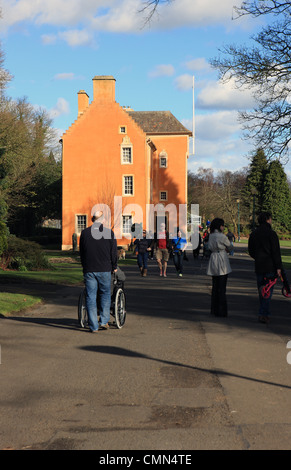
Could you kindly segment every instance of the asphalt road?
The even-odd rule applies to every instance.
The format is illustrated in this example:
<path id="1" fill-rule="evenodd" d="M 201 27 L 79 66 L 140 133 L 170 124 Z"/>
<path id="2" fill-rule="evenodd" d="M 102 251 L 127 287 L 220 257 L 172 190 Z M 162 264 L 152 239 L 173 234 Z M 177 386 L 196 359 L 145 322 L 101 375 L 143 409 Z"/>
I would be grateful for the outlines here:
<path id="1" fill-rule="evenodd" d="M 216 450 L 291 449 L 291 365 L 287 360 L 287 344 L 291 337 L 291 300 L 283 298 L 277 285 L 272 302 L 272 322 L 267 326 L 257 322 L 258 301 L 252 262 L 241 247 L 237 247 L 235 256 L 230 259 L 233 271 L 229 277 L 227 292 L 229 309 L 229 318 L 215 318 L 209 315 L 211 280 L 205 275 L 206 261 L 189 259 L 183 278 L 176 278 L 173 263 L 169 265 L 168 278 L 160 278 L 156 262 L 150 261 L 147 278 L 141 278 L 136 266 L 122 268 L 126 274 L 127 318 L 125 326 L 120 330 L 113 328 L 93 334 L 79 328 L 77 321 L 77 302 L 81 287 L 29 284 L 1 284 L 2 291 L 42 294 L 45 303 L 20 315 L 0 319 L 1 376 L 0 399 L 0 449 L 57 450 Z"/>

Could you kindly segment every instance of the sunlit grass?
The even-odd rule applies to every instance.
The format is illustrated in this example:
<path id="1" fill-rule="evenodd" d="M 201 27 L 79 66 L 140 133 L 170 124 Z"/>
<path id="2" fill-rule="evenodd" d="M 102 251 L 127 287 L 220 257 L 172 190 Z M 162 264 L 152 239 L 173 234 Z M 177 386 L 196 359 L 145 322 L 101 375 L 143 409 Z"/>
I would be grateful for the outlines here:
<path id="1" fill-rule="evenodd" d="M 285 269 L 291 269 L 291 250 L 286 249 L 282 248 L 284 249 L 281 248 L 281 253 L 283 265 L 284 265 Z"/>
<path id="2" fill-rule="evenodd" d="M 83 281 L 83 273 L 79 255 L 78 253 L 70 252 L 49 252 L 47 257 L 51 265 L 51 269 L 39 271 L 18 271 L 0 270 L 0 283 L 2 279 L 16 279 L 40 282 L 72 285 L 81 284 Z M 127 265 L 136 264 L 136 259 L 128 258 L 127 259 L 118 261 L 118 265 L 121 267 Z"/>
<path id="3" fill-rule="evenodd" d="M 6 316 L 9 314 L 18 312 L 36 305 L 42 301 L 41 297 L 30 296 L 32 295 L 10 293 L 4 292 L 0 292 L 0 316 Z"/>

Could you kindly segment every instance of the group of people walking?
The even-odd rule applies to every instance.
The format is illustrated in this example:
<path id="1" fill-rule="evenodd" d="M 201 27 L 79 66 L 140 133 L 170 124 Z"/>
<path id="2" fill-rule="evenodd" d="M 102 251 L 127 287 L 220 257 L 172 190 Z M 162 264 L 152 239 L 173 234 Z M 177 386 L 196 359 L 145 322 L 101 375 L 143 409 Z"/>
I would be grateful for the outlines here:
<path id="1" fill-rule="evenodd" d="M 149 253 L 155 251 L 157 261 L 161 277 L 167 277 L 167 269 L 170 253 L 173 257 L 174 264 L 178 275 L 181 278 L 183 274 L 183 264 L 184 256 L 187 245 L 187 241 L 180 230 L 177 231 L 177 236 L 171 239 L 164 223 L 160 224 L 160 231 L 157 232 L 153 238 L 148 238 L 146 230 L 143 230 L 142 238 L 137 238 L 134 243 L 134 248 L 137 255 L 137 262 L 140 272 L 144 278 L 147 274 Z"/>
<path id="2" fill-rule="evenodd" d="M 95 213 L 92 219 L 93 225 L 82 231 L 80 241 L 80 254 L 86 289 L 86 300 L 90 331 L 95 332 L 100 328 L 105 329 L 109 328 L 108 322 L 110 317 L 111 285 L 111 273 L 117 271 L 117 245 L 113 231 L 105 228 L 99 221 L 102 213 Z M 268 323 L 270 314 L 270 302 L 272 295 L 272 289 L 268 298 L 264 298 L 261 294 L 261 288 L 268 280 L 281 275 L 282 263 L 278 236 L 271 226 L 273 218 L 269 212 L 264 212 L 258 218 L 259 226 L 249 237 L 248 248 L 250 256 L 255 259 L 255 269 L 260 302 L 259 313 L 259 321 Z M 228 313 L 227 309 L 226 290 L 228 275 L 232 272 L 228 255 L 233 250 L 232 241 L 224 233 L 224 220 L 216 217 L 210 224 L 210 231 L 208 245 L 211 254 L 208 263 L 206 274 L 212 278 L 211 314 L 222 317 L 226 317 Z M 161 224 L 160 230 L 153 239 L 148 239 L 145 229 L 141 238 L 135 241 L 135 247 L 137 255 L 137 260 L 140 271 L 143 276 L 147 276 L 147 264 L 149 253 L 154 247 L 156 251 L 156 257 L 161 276 L 167 277 L 167 266 L 171 251 L 178 276 L 182 276 L 184 254 L 187 247 L 187 241 L 179 230 L 174 238 L 170 238 L 166 229 L 165 224 Z M 101 327 L 98 321 L 96 300 L 97 290 L 100 294 L 100 302 L 99 313 L 101 321 Z M 107 231 L 106 236 L 99 235 Z"/>
<path id="3" fill-rule="evenodd" d="M 255 261 L 255 270 L 259 295 L 259 322 L 268 323 L 270 318 L 270 302 L 272 295 L 272 289 L 268 298 L 264 298 L 261 293 L 261 288 L 269 280 L 281 275 L 282 263 L 278 236 L 271 226 L 272 222 L 272 215 L 266 211 L 258 216 L 259 227 L 251 233 L 248 243 L 248 250 L 250 255 Z M 234 251 L 233 244 L 235 240 L 234 234 L 230 230 L 224 235 L 224 219 L 216 218 L 209 224 L 207 238 L 207 248 L 210 254 L 206 274 L 212 277 L 211 314 L 215 316 L 226 317 L 228 313 L 226 291 L 228 275 L 232 272 L 228 255 L 233 256 Z M 148 251 L 152 250 L 153 245 L 156 249 L 156 257 L 160 272 L 160 276 L 166 276 L 167 265 L 170 255 L 169 253 L 172 249 L 173 260 L 178 276 L 182 276 L 184 255 L 187 245 L 187 241 L 179 229 L 175 238 L 170 239 L 168 233 L 165 229 L 165 224 L 161 224 L 161 229 L 153 240 L 147 240 L 146 231 L 143 231 L 143 239 L 135 241 L 136 246 L 138 263 L 142 275 L 146 275 L 147 267 Z"/>

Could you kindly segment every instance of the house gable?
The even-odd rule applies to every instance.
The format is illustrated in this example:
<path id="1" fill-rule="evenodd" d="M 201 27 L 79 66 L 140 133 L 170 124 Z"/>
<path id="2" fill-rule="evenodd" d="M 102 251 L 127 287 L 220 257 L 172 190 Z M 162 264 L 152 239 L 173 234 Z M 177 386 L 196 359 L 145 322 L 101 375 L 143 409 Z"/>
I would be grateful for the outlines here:
<path id="1" fill-rule="evenodd" d="M 119 105 L 115 100 L 115 79 L 110 76 L 93 77 L 93 100 L 89 104 L 89 97 L 83 89 L 78 94 L 78 117 L 63 135 L 63 249 L 72 246 L 72 234 L 78 233 L 76 219 L 83 225 L 90 225 L 91 209 L 97 204 L 104 204 L 110 207 L 113 213 L 113 202 L 115 195 L 122 198 L 122 212 L 133 203 L 141 207 L 145 218 L 147 203 L 157 204 L 166 193 L 166 202 L 178 205 L 186 202 L 187 196 L 186 186 L 188 137 L 192 134 L 169 112 L 137 112 Z M 167 165 L 159 166 L 159 154 L 167 155 Z"/>

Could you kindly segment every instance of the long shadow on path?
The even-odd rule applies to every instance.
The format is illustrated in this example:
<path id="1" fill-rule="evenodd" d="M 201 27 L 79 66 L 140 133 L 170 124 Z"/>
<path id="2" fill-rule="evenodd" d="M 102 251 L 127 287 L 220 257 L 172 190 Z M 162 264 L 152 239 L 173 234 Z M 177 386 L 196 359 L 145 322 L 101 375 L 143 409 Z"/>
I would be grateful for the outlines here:
<path id="1" fill-rule="evenodd" d="M 127 349 L 113 346 L 96 345 L 96 346 L 84 346 L 79 349 L 89 352 L 93 352 L 97 353 L 115 355 L 127 357 L 138 358 L 154 361 L 168 365 L 181 367 L 186 368 L 197 371 L 215 375 L 219 373 L 220 376 L 228 376 L 250 381 L 269 385 L 282 388 L 291 389 L 291 387 L 283 384 L 263 380 L 227 372 L 223 370 L 217 369 L 212 370 L 188 365 L 177 362 L 159 359 L 151 356 Z"/>

